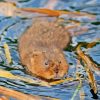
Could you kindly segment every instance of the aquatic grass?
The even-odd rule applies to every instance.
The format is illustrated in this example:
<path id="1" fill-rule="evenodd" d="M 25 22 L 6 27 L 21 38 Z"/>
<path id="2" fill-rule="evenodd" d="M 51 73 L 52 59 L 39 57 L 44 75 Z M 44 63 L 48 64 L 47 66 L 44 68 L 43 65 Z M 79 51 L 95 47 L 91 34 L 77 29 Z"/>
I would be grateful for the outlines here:
<path id="1" fill-rule="evenodd" d="M 50 87 L 49 83 L 41 80 L 34 80 L 30 78 L 17 75 L 15 75 L 8 71 L 1 69 L 0 70 L 0 77 L 2 77 L 10 79 L 23 81 L 31 84 L 36 84 L 37 85 Z"/>
<path id="2" fill-rule="evenodd" d="M 9 47 L 7 43 L 4 43 L 5 56 L 6 56 L 8 63 L 9 65 L 12 61 L 11 54 L 10 55 Z"/>
<path id="3" fill-rule="evenodd" d="M 76 78 L 70 77 L 68 77 L 66 78 L 61 80 L 50 82 L 49 84 L 53 86 L 54 85 L 62 84 L 66 82 L 67 82 L 80 81 Z"/>
<path id="4" fill-rule="evenodd" d="M 81 79 L 72 97 L 71 100 L 75 100 L 76 95 L 77 95 L 80 90 L 82 86 L 82 81 Z"/>

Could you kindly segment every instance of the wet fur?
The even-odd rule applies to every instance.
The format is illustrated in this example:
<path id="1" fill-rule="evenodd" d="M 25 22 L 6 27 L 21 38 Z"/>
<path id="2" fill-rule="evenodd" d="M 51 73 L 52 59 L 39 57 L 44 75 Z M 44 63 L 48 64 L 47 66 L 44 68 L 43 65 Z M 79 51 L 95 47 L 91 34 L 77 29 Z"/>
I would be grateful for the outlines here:
<path id="1" fill-rule="evenodd" d="M 64 27 L 60 25 L 62 23 L 58 22 L 54 17 L 54 19 L 50 18 L 36 18 L 33 22 L 32 26 L 23 34 L 22 35 L 19 40 L 19 45 L 18 45 L 21 61 L 24 66 L 25 64 L 25 67 L 27 70 L 31 75 L 35 75 L 46 79 L 51 79 L 60 78 L 64 76 L 67 73 L 68 69 L 68 64 L 63 53 L 63 49 L 66 47 L 70 40 L 70 36 L 68 32 L 64 29 Z M 47 65 L 47 67 L 45 63 L 49 63 Z"/>

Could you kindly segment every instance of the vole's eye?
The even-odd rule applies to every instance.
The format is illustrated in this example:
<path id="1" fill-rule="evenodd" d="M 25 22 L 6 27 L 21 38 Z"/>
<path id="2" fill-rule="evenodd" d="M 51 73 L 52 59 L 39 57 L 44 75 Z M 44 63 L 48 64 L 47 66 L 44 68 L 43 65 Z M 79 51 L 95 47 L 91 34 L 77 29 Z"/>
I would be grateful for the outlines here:
<path id="1" fill-rule="evenodd" d="M 45 65 L 48 65 L 48 62 L 45 62 Z"/>
<path id="2" fill-rule="evenodd" d="M 49 66 L 49 61 L 47 59 L 44 63 L 44 66 L 47 67 Z"/>
<path id="3" fill-rule="evenodd" d="M 61 61 L 58 62 L 61 63 Z"/>

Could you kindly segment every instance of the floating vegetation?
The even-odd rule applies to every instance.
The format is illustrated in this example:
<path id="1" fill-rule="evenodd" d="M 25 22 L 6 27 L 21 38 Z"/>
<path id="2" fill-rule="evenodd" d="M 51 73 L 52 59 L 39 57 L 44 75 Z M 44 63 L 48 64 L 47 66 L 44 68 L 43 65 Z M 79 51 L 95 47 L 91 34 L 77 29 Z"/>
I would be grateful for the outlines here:
<path id="1" fill-rule="evenodd" d="M 7 59 L 7 60 L 9 64 L 12 62 L 11 54 L 10 53 L 9 48 L 6 42 L 4 45 L 5 54 Z"/>
<path id="2" fill-rule="evenodd" d="M 71 99 L 71 100 L 75 100 L 75 97 L 80 90 L 82 86 L 82 84 L 81 79 L 79 83 L 79 84 L 76 89 Z"/>
<path id="3" fill-rule="evenodd" d="M 94 65 L 92 61 L 91 63 L 91 60 L 82 52 L 80 48 L 81 46 L 80 44 L 77 48 L 77 52 L 79 57 L 81 58 L 79 59 L 82 59 L 84 63 L 84 68 L 88 77 L 88 80 L 90 87 L 92 90 L 94 94 L 92 95 L 96 95 L 97 93 L 97 84 L 95 78 L 91 69 L 93 68 L 91 67 L 96 67 Z M 96 100 L 98 97 L 99 96 L 96 96 Z M 97 68 L 93 69 L 95 70 Z M 98 68 L 97 72 L 99 70 Z"/>
<path id="4" fill-rule="evenodd" d="M 3 99 L 3 97 L 0 98 L 1 100 L 8 100 L 12 98 L 12 97 L 18 100 L 60 100 L 55 98 L 45 97 L 39 96 L 26 94 L 13 90 L 9 89 L 5 87 L 0 86 L 0 92 L 4 94 L 5 96 L 5 98 Z M 9 99 L 7 99 L 7 98 L 8 98 Z"/>
<path id="5" fill-rule="evenodd" d="M 44 86 L 50 87 L 50 85 L 46 82 L 41 80 L 37 81 L 39 80 L 34 80 L 30 78 L 25 77 L 16 75 L 14 75 L 8 71 L 0 69 L 0 77 L 2 77 L 16 80 L 20 80 L 26 82 L 30 84 L 34 84 Z"/>

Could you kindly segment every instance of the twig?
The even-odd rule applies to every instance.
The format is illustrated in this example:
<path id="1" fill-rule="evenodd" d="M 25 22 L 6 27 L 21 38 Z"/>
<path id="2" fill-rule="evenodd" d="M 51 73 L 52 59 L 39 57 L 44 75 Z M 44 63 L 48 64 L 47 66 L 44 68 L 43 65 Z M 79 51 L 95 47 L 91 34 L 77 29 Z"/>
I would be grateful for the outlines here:
<path id="1" fill-rule="evenodd" d="M 13 90 L 9 89 L 5 87 L 0 86 L 0 93 L 7 96 L 15 98 L 19 100 L 43 100 L 41 98 L 37 96 L 33 96 L 26 94 Z"/>
<path id="2" fill-rule="evenodd" d="M 92 68 L 93 64 L 89 58 L 82 52 L 80 48 L 81 48 L 81 45 L 79 45 L 76 50 L 77 50 L 77 52 L 80 58 L 83 60 L 84 64 L 86 64 L 84 68 L 88 76 L 88 79 L 90 87 L 91 87 L 96 95 L 97 92 L 97 85 L 95 79 L 95 78 L 92 71 L 91 70 L 91 66 Z"/>
<path id="3" fill-rule="evenodd" d="M 56 98 L 46 97 L 34 95 L 25 94 L 11 89 L 1 86 L 0 87 L 0 94 L 4 95 L 6 98 L 6 96 L 10 98 L 11 98 L 11 97 L 16 99 L 19 100 L 60 100 Z M 5 98 L 4 100 L 6 100 Z"/>

